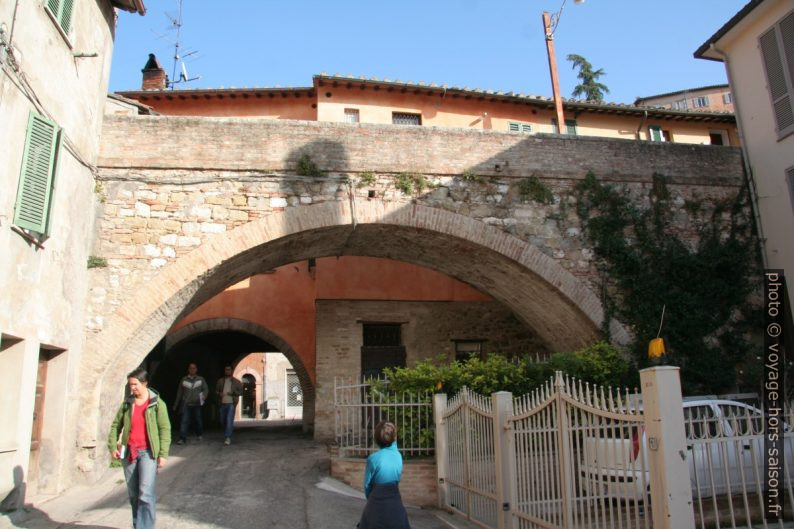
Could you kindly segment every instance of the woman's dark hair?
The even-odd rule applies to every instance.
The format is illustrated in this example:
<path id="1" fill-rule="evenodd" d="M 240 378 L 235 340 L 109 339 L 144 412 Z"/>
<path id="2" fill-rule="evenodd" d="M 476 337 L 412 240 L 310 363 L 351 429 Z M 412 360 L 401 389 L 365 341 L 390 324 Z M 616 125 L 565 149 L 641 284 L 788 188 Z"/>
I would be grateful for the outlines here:
<path id="1" fill-rule="evenodd" d="M 148 384 L 149 375 L 147 371 L 141 367 L 139 367 L 130 372 L 127 376 L 128 379 L 133 378 L 137 379 L 140 383 Z"/>
<path id="2" fill-rule="evenodd" d="M 382 448 L 388 447 L 396 440 L 397 432 L 397 428 L 393 423 L 386 421 L 382 421 L 376 425 L 374 431 L 374 441 Z"/>

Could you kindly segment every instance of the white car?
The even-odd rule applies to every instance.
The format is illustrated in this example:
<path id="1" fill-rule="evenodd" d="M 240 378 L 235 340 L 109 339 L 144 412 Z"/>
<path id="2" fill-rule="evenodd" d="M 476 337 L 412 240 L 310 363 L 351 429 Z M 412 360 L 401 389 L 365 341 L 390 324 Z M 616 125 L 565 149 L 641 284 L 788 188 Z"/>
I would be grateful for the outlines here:
<path id="1" fill-rule="evenodd" d="M 763 446 L 763 412 L 757 408 L 737 401 L 701 397 L 685 399 L 683 404 L 687 453 L 693 497 L 709 497 L 727 493 L 760 492 L 764 467 Z M 647 464 L 648 440 L 643 427 L 611 426 L 584 435 L 579 452 L 579 490 L 584 494 L 642 501 L 649 490 L 650 479 Z M 785 452 L 794 455 L 794 438 L 785 435 Z M 785 459 L 790 475 L 794 475 L 794 462 L 791 456 Z M 781 420 L 784 432 L 790 432 L 788 425 Z"/>

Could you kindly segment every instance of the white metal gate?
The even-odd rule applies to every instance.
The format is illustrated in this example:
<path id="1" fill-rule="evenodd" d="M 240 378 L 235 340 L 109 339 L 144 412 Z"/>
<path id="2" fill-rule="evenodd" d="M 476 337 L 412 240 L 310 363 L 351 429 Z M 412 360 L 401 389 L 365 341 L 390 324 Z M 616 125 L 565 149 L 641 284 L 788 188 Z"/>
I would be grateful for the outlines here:
<path id="1" fill-rule="evenodd" d="M 511 526 L 525 529 L 548 528 L 649 528 L 651 524 L 648 514 L 649 479 L 643 452 L 644 418 L 638 407 L 636 396 L 571 380 L 558 373 L 555 379 L 531 394 L 514 400 L 514 416 L 508 420 L 509 442 L 509 467 L 515 474 L 510 504 Z"/>
<path id="2" fill-rule="evenodd" d="M 547 529 L 605 528 L 620 529 L 650 528 L 650 478 L 646 463 L 645 417 L 640 409 L 638 396 L 573 381 L 558 373 L 555 378 L 531 394 L 515 399 L 505 391 L 485 398 L 466 389 L 447 401 L 443 395 L 437 402 L 437 434 L 444 437 L 438 448 L 441 504 L 456 511 L 481 526 L 494 528 Z"/>
<path id="3" fill-rule="evenodd" d="M 486 527 L 495 527 L 497 508 L 493 409 L 491 399 L 471 392 L 465 388 L 449 401 L 446 410 L 442 415 L 445 425 L 448 471 L 445 481 L 448 506 L 466 515 L 469 519 Z"/>

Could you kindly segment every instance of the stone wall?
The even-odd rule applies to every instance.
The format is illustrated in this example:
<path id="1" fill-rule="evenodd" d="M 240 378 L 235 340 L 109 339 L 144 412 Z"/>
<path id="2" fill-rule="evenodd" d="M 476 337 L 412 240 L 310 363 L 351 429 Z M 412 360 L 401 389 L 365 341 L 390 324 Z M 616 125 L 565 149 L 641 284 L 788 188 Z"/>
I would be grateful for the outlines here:
<path id="1" fill-rule="evenodd" d="M 684 206 L 689 200 L 713 203 L 736 195 L 743 178 L 739 148 L 654 143 L 594 138 L 567 138 L 555 136 L 523 136 L 485 131 L 245 119 L 107 116 L 105 124 L 100 176 L 103 183 L 101 220 L 94 253 L 108 259 L 109 268 L 94 274 L 87 327 L 92 331 L 102 330 L 107 315 L 137 286 L 152 279 L 165 266 L 205 243 L 208 239 L 277 212 L 332 201 L 369 200 L 406 204 L 413 202 L 470 217 L 529 242 L 597 291 L 599 281 L 591 249 L 581 233 L 581 224 L 576 215 L 573 185 L 591 171 L 602 180 L 617 183 L 640 203 L 647 203 L 647 193 L 654 172 L 668 176 L 679 230 L 695 235 L 697 226 Z M 554 195 L 553 203 L 543 204 L 522 193 L 522 180 L 535 175 Z M 296 159 L 306 153 L 325 174 L 313 177 L 295 175 Z M 400 183 L 412 179 L 421 174 L 430 186 L 421 191 L 401 192 Z"/>

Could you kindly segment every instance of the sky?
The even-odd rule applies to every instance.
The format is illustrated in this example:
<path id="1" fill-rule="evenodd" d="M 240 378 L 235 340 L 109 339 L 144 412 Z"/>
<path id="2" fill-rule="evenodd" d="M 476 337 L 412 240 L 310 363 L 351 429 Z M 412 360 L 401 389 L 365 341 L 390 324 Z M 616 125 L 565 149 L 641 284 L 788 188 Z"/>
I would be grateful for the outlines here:
<path id="1" fill-rule="evenodd" d="M 177 88 L 263 87 L 312 86 L 312 75 L 323 73 L 436 84 L 455 87 L 552 96 L 542 21 L 542 11 L 558 12 L 563 0 L 409 0 L 391 1 L 337 0 L 183 0 L 180 48 L 189 77 L 202 77 Z M 638 97 L 728 82 L 723 63 L 693 58 L 693 52 L 746 4 L 748 0 L 587 0 L 582 4 L 566 1 L 554 38 L 562 95 L 569 98 L 578 80 L 565 56 L 577 53 L 606 74 L 599 80 L 610 88 L 605 101 L 630 104 Z M 172 78 L 176 32 L 171 21 L 178 15 L 178 0 L 145 0 L 146 16 L 123 12 L 119 14 L 109 91 L 140 90 L 141 70 L 153 52 Z"/>

